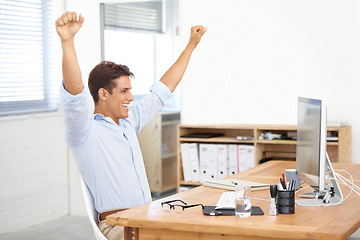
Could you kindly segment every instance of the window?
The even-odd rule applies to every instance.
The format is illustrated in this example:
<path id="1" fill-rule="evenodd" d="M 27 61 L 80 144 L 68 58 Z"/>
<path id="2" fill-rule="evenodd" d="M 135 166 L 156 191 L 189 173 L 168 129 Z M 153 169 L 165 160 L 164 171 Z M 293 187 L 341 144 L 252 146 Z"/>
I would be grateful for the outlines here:
<path id="1" fill-rule="evenodd" d="M 135 102 L 149 92 L 150 87 L 160 78 L 173 63 L 178 54 L 175 50 L 174 43 L 177 18 L 177 1 L 165 1 L 167 0 L 155 1 L 132 2 L 122 3 L 101 3 L 102 60 L 112 61 L 121 64 L 127 65 L 134 74 L 135 78 L 132 82 L 132 92 L 135 98 Z M 175 99 L 169 104 L 176 106 L 175 101 L 180 101 Z M 171 108 L 173 106 L 166 106 Z"/>
<path id="2" fill-rule="evenodd" d="M 55 78 L 54 73 L 54 41 L 55 31 L 54 22 L 52 16 L 53 0 L 0 0 L 0 115 L 9 115 L 43 111 L 56 110 L 57 106 L 57 96 L 54 81 Z"/>
<path id="3" fill-rule="evenodd" d="M 155 64 L 154 45 L 157 38 L 150 34 L 133 32 L 119 31 L 105 31 L 105 46 L 106 60 L 109 60 L 127 65 L 136 76 L 136 80 L 132 82 L 132 93 L 135 95 L 139 95 L 144 94 L 149 91 L 150 88 L 154 82 L 155 74 Z"/>

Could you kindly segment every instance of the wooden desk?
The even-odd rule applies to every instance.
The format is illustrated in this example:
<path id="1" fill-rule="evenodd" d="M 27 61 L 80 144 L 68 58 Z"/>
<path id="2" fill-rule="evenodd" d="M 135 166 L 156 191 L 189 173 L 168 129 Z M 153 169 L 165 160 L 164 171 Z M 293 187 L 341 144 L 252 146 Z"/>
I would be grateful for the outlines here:
<path id="1" fill-rule="evenodd" d="M 240 235 L 242 239 L 346 239 L 360 227 L 360 197 L 353 192 L 340 206 L 316 207 L 295 207 L 295 214 L 289 215 L 280 214 L 276 216 L 269 216 L 269 201 L 260 200 L 255 198 L 270 199 L 269 191 L 265 190 L 252 192 L 252 204 L 261 207 L 266 215 L 260 216 L 252 216 L 248 218 L 237 218 L 233 216 L 204 216 L 200 207 L 190 208 L 181 213 L 167 212 L 163 210 L 160 203 L 167 200 L 180 199 L 190 204 L 201 203 L 205 205 L 215 205 L 223 190 L 214 188 L 200 186 L 191 190 L 162 199 L 134 208 L 108 216 L 106 220 L 107 224 L 125 226 L 125 239 L 239 239 Z M 284 169 L 295 168 L 295 162 L 271 161 L 230 177 L 246 180 L 271 184 L 278 184 L 280 176 Z M 360 182 L 360 164 L 338 163 L 333 163 L 334 169 L 343 169 L 349 171 L 353 176 L 358 186 Z M 341 187 L 345 198 L 349 192 L 347 187 Z M 309 188 L 299 193 L 306 192 Z"/>

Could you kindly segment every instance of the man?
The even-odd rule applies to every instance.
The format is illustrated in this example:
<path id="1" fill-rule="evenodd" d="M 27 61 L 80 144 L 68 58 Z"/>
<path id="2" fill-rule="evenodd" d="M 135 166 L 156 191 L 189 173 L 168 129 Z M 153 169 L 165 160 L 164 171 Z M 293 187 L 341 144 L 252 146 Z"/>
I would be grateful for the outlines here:
<path id="1" fill-rule="evenodd" d="M 99 212 L 99 228 L 108 239 L 122 239 L 123 228 L 105 225 L 105 217 L 109 214 L 125 209 L 141 205 L 151 201 L 151 195 L 139 144 L 137 138 L 139 131 L 152 119 L 171 96 L 181 79 L 188 65 L 191 55 L 207 29 L 201 26 L 192 27 L 189 42 L 177 61 L 173 65 L 151 89 L 149 94 L 142 99 L 130 112 L 128 107 L 133 98 L 130 79 L 133 75 L 126 66 L 109 62 L 102 62 L 95 67 L 89 75 L 88 85 L 95 104 L 94 114 L 91 118 L 87 114 L 87 99 L 77 58 L 74 43 L 74 36 L 82 26 L 84 18 L 81 14 L 78 19 L 76 12 L 65 12 L 56 22 L 56 29 L 61 40 L 63 55 L 62 69 L 63 73 L 63 85 L 60 91 L 64 106 L 65 118 L 66 140 L 71 149 L 81 174 L 93 197 L 96 210 Z"/>

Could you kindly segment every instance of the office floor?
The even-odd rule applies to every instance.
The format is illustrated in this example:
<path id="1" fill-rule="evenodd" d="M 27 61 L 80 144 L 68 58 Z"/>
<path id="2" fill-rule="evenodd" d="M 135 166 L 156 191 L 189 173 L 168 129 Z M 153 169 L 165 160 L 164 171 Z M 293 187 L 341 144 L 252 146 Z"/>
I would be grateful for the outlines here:
<path id="1" fill-rule="evenodd" d="M 60 218 L 56 220 L 47 222 L 42 224 L 33 226 L 20 231 L 15 232 L 3 235 L 0 235 L 0 240 L 47 240 L 51 239 L 58 240 L 67 240 L 71 239 L 82 240 L 95 240 L 92 228 L 90 223 L 88 217 L 72 216 L 68 215 Z"/>
<path id="2" fill-rule="evenodd" d="M 95 239 L 91 225 L 87 216 L 86 217 L 76 216 L 64 216 L 56 220 L 33 226 L 20 231 L 15 232 L 2 235 L 0 235 L 0 240 L 47 240 L 51 239 L 56 240 L 68 240 L 72 239 L 81 240 L 95 240 Z M 175 194 L 177 190 L 171 190 L 173 191 L 166 192 L 160 195 L 152 195 L 153 200 L 155 200 Z"/>
<path id="3" fill-rule="evenodd" d="M 95 240 L 92 228 L 89 221 L 88 217 L 73 216 L 65 216 L 53 221 L 50 221 L 43 224 L 33 226 L 23 230 L 16 232 L 3 235 L 0 235 L 0 240 L 47 240 L 51 239 L 58 240 L 67 240 L 71 239 L 82 240 Z M 153 196 L 153 200 L 169 196 L 177 192 L 175 190 L 163 194 L 160 196 Z M 360 240 L 360 229 L 354 233 L 348 240 Z"/>

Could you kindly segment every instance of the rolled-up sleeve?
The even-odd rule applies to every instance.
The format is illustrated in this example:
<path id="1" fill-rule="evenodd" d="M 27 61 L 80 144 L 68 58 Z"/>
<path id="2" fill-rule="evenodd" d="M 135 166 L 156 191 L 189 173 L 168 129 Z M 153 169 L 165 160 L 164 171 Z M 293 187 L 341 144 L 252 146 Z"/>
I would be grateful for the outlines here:
<path id="1" fill-rule="evenodd" d="M 169 89 L 165 84 L 160 81 L 159 81 L 153 85 L 150 90 L 152 92 L 153 92 L 159 97 L 163 104 L 164 106 L 167 102 L 167 101 L 171 99 L 172 95 L 171 91 Z"/>
<path id="2" fill-rule="evenodd" d="M 168 87 L 162 82 L 158 81 L 150 88 L 150 93 L 142 98 L 139 102 L 132 110 L 128 119 L 127 119 L 131 124 L 135 130 L 137 135 L 143 127 L 154 117 L 167 102 L 170 98 L 171 100 L 172 94 Z"/>
<path id="3" fill-rule="evenodd" d="M 66 91 L 62 83 L 60 90 L 61 101 L 64 107 L 65 134 L 67 143 L 71 146 L 74 147 L 82 145 L 86 140 L 89 134 L 90 130 L 90 121 L 89 116 L 87 110 L 87 99 L 88 93 L 85 88 L 82 92 L 76 95 L 73 95 Z"/>

